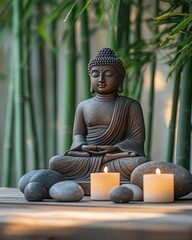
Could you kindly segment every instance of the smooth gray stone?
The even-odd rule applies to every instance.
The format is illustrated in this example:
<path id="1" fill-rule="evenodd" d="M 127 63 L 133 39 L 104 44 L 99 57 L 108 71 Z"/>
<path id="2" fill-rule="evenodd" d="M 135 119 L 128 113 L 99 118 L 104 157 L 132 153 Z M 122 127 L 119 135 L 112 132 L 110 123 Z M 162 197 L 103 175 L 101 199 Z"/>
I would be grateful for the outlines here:
<path id="1" fill-rule="evenodd" d="M 37 172 L 41 170 L 34 170 L 32 171 L 31 171 L 25 174 L 20 178 L 18 186 L 20 190 L 20 191 L 24 193 L 24 190 L 26 186 L 29 182 L 33 175 L 37 173 Z"/>
<path id="2" fill-rule="evenodd" d="M 81 186 L 78 184 L 72 181 L 63 181 L 55 184 L 51 187 L 49 191 L 49 195 L 54 199 L 60 201 L 69 202 L 73 202 L 80 201 L 84 196 L 84 192 Z"/>
<path id="3" fill-rule="evenodd" d="M 131 199 L 132 201 L 133 195 L 133 194 L 132 190 L 127 188 L 128 187 L 121 186 L 120 186 L 113 188 L 109 193 L 109 199 L 114 202 L 117 203 L 128 203 Z"/>
<path id="4" fill-rule="evenodd" d="M 45 199 L 46 193 L 46 189 L 41 183 L 37 182 L 31 182 L 33 183 L 28 183 L 24 190 L 24 195 L 26 199 L 26 200 L 31 201 L 43 201 L 44 197 Z"/>
<path id="5" fill-rule="evenodd" d="M 179 165 L 171 163 L 159 161 L 150 161 L 152 162 L 145 163 L 139 166 L 132 172 L 131 179 L 131 183 L 132 183 L 138 186 L 142 189 L 143 189 L 143 176 L 144 174 L 148 174 L 155 173 L 157 168 L 161 169 L 161 173 L 170 173 L 174 174 L 174 198 L 177 199 L 188 194 L 192 191 L 192 176 L 188 170 L 187 170 L 183 167 Z"/>
<path id="6" fill-rule="evenodd" d="M 133 194 L 133 196 L 132 200 L 135 201 L 142 201 L 143 199 L 143 190 L 138 186 L 134 184 L 128 183 L 127 184 L 123 184 L 120 186 L 126 187 L 131 190 L 132 190 Z"/>
<path id="7" fill-rule="evenodd" d="M 50 188 L 56 183 L 64 180 L 64 179 L 63 175 L 55 171 L 51 170 L 40 170 L 32 176 L 29 182 L 38 182 L 42 184 L 46 189 L 46 194 L 45 198 L 50 198 L 49 191 Z"/>

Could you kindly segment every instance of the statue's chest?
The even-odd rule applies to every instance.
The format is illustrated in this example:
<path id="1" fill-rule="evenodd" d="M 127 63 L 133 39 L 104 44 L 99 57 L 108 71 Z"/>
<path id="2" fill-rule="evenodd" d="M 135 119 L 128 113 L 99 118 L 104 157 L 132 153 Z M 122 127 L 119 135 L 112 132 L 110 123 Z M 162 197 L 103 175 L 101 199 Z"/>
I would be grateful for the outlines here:
<path id="1" fill-rule="evenodd" d="M 108 125 L 109 125 L 111 121 L 114 109 L 114 103 L 108 102 L 110 103 L 100 102 L 98 103 L 93 105 L 86 108 L 85 113 L 86 116 L 85 117 L 87 126 Z"/>

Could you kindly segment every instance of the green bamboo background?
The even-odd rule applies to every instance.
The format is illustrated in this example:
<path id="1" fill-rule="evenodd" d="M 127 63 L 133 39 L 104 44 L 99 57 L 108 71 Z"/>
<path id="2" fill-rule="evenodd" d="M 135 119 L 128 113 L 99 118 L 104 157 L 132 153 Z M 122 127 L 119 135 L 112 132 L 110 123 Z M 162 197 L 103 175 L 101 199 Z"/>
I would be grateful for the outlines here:
<path id="1" fill-rule="evenodd" d="M 73 120 L 77 102 L 90 97 L 90 86 L 87 71 L 87 64 L 91 56 L 92 43 L 95 36 L 101 29 L 107 34 L 105 46 L 111 47 L 124 62 L 126 69 L 126 75 L 123 94 L 134 98 L 140 101 L 143 93 L 143 86 L 146 76 L 146 70 L 150 65 L 150 90 L 147 97 L 148 101 L 146 113 L 146 154 L 151 160 L 151 152 L 154 144 L 152 140 L 154 115 L 159 109 L 155 109 L 155 82 L 156 70 L 158 62 L 157 55 L 163 51 L 168 52 L 164 61 L 168 65 L 170 70 L 167 76 L 167 81 L 174 81 L 174 91 L 172 95 L 172 113 L 168 133 L 167 159 L 164 161 L 173 162 L 174 154 L 177 163 L 190 170 L 191 121 L 192 83 L 191 79 L 192 63 L 191 57 L 192 51 L 191 33 L 192 29 L 192 5 L 190 0 L 166 1 L 156 0 L 152 1 L 142 0 L 83 0 L 79 1 L 63 0 L 0 0 L 0 25 L 1 37 L 0 42 L 5 62 L 6 60 L 7 71 L 1 70 L 0 77 L 9 84 L 6 109 L 1 110 L 5 117 L 5 132 L 3 150 L 3 155 L 1 159 L 1 186 L 16 186 L 21 176 L 26 172 L 34 169 L 47 168 L 50 157 L 57 154 L 61 154 L 70 147 L 72 134 Z M 145 37 L 143 25 L 148 26 L 150 37 Z"/>

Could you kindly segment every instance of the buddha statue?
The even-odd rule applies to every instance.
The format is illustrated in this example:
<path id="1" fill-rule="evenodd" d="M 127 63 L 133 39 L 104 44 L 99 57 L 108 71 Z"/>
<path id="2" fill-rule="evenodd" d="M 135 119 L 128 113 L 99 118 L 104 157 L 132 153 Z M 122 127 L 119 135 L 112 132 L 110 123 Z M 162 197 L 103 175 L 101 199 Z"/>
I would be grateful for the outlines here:
<path id="1" fill-rule="evenodd" d="M 119 172 L 122 180 L 129 181 L 132 171 L 139 165 L 148 161 L 144 152 L 145 130 L 143 114 L 141 106 L 136 100 L 119 95 L 123 90 L 123 82 L 125 75 L 125 70 L 122 62 L 114 53 L 110 48 L 102 48 L 93 59 L 88 62 L 88 72 L 90 77 L 92 93 L 95 93 L 95 96 L 79 103 L 76 109 L 73 131 L 73 141 L 70 149 L 62 155 L 52 157 L 49 162 L 50 169 L 61 173 L 66 179 L 71 180 L 88 181 L 92 172 L 102 172 L 106 165 L 109 172 Z"/>

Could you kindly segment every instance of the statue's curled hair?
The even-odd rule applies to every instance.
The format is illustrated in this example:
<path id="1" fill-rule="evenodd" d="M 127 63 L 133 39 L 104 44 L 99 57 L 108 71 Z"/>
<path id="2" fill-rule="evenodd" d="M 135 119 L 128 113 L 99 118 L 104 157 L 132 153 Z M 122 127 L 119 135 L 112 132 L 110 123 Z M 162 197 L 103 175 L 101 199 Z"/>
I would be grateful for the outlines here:
<path id="1" fill-rule="evenodd" d="M 94 66 L 105 66 L 107 65 L 112 66 L 116 68 L 119 74 L 122 81 L 124 80 L 125 76 L 125 69 L 122 62 L 115 54 L 112 49 L 108 48 L 103 48 L 99 50 L 96 56 L 89 61 L 88 66 L 88 72 L 90 76 L 91 68 Z"/>

